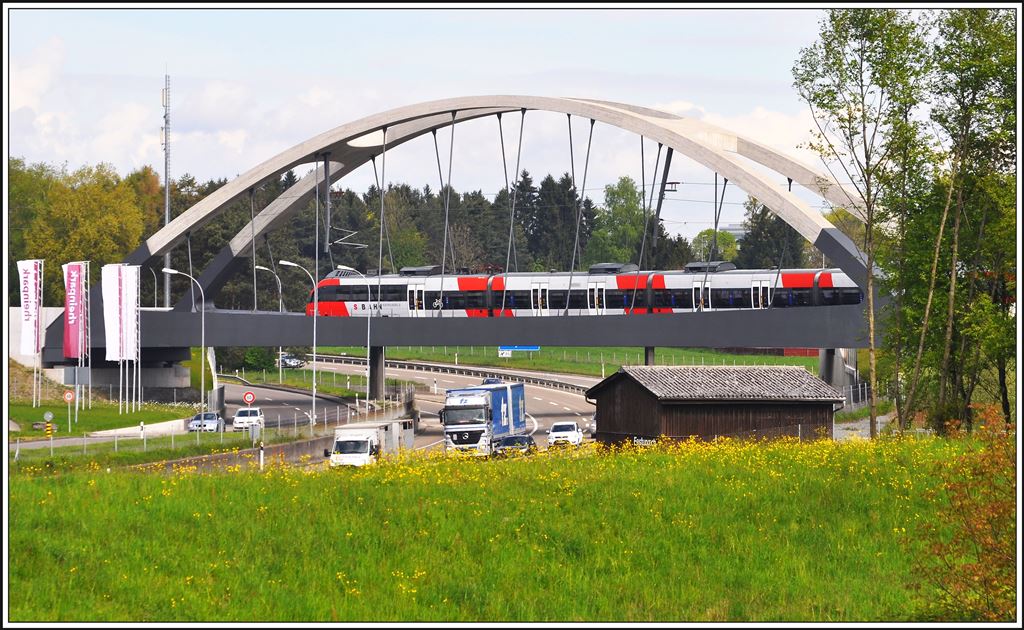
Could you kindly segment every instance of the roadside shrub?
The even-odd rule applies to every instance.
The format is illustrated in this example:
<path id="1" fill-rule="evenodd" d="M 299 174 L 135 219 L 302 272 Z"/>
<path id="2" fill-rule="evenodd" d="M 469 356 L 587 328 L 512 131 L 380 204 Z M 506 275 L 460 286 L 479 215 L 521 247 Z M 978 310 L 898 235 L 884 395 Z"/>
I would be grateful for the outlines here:
<path id="1" fill-rule="evenodd" d="M 940 504 L 935 522 L 924 521 L 919 531 L 923 544 L 916 564 L 919 582 L 914 584 L 929 600 L 927 616 L 944 619 L 995 622 L 1015 621 L 1016 583 L 1016 438 L 1014 426 L 1007 427 L 996 405 L 975 406 L 975 432 L 967 438 L 956 422 L 946 429 L 951 439 L 966 439 L 972 442 L 963 454 L 936 467 L 941 486 L 930 492 L 930 499 Z"/>

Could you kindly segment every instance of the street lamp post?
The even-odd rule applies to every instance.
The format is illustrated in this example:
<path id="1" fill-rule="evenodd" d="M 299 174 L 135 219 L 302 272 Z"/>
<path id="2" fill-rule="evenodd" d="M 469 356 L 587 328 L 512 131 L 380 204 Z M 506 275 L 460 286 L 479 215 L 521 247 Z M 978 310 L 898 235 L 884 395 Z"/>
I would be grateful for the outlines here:
<path id="1" fill-rule="evenodd" d="M 158 307 L 157 306 L 157 296 L 159 291 L 157 279 L 154 269 L 150 266 L 149 269 L 153 275 L 154 279 L 154 308 Z"/>
<path id="2" fill-rule="evenodd" d="M 206 359 L 205 352 L 205 296 L 201 285 L 195 278 L 188 274 L 171 268 L 166 267 L 162 269 L 162 273 L 174 275 L 182 275 L 187 277 L 198 286 L 201 294 L 202 305 L 201 316 L 201 359 L 200 363 L 201 377 L 201 406 L 200 413 L 201 421 L 200 430 L 205 427 L 205 417 L 206 405 L 204 401 L 205 391 L 205 363 Z"/>
<path id="3" fill-rule="evenodd" d="M 283 313 L 283 298 L 281 281 L 278 275 L 272 270 L 264 266 L 256 265 L 255 269 L 267 271 L 273 274 L 276 280 L 279 291 L 279 312 Z M 283 382 L 283 372 L 282 349 L 279 345 L 278 361 L 279 367 L 279 382 Z"/>
<path id="4" fill-rule="evenodd" d="M 312 414 L 311 421 L 315 426 L 316 420 L 316 401 L 317 381 L 316 358 L 316 339 L 318 308 L 318 292 L 315 280 L 310 272 L 303 267 L 295 263 L 280 259 L 279 264 L 283 266 L 295 267 L 303 270 L 310 279 L 313 286 L 313 296 L 314 300 L 313 311 L 313 377 L 312 400 Z"/>
<path id="5" fill-rule="evenodd" d="M 368 402 L 370 391 L 370 339 L 370 327 L 373 314 L 372 304 L 370 304 L 371 295 L 369 282 L 365 275 L 351 267 L 343 265 L 337 265 L 337 269 L 340 270 L 355 273 L 362 277 L 366 283 L 367 289 L 367 300 L 371 307 L 367 317 L 367 364 L 366 375 L 367 395 L 366 399 Z M 369 408 L 367 403 L 367 413 Z"/>

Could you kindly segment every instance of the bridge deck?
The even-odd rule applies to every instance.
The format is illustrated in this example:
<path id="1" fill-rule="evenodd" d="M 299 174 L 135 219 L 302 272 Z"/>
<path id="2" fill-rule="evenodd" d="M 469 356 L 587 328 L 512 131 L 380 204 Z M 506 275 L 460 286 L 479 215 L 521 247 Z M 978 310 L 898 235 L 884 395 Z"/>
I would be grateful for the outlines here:
<path id="1" fill-rule="evenodd" d="M 370 343 L 375 346 L 410 345 L 520 345 L 700 347 L 867 347 L 865 308 L 861 305 L 779 309 L 609 316 L 561 316 L 509 318 L 372 318 Z M 297 313 L 212 310 L 206 312 L 206 345 L 217 347 L 265 347 L 312 344 L 313 318 Z M 144 349 L 198 347 L 201 342 L 201 314 L 176 311 L 144 311 L 141 315 L 141 336 Z M 317 346 L 366 346 L 366 318 L 319 317 L 317 321 Z M 61 363 L 62 326 L 52 325 L 47 332 L 44 363 Z M 105 347 L 102 322 L 97 318 L 93 323 L 93 347 Z"/>

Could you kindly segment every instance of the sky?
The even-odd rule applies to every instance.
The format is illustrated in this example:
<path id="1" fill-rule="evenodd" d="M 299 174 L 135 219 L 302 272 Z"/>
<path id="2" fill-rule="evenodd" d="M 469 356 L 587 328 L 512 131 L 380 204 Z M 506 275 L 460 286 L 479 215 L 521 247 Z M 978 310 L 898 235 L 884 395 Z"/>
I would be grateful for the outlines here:
<path id="1" fill-rule="evenodd" d="M 164 177 L 161 92 L 165 73 L 171 76 L 171 178 L 189 173 L 201 181 L 233 177 L 316 134 L 391 108 L 456 96 L 507 94 L 593 98 L 659 109 L 717 124 L 820 167 L 820 159 L 798 146 L 809 138 L 813 120 L 793 88 L 791 69 L 801 48 L 814 44 L 823 11 L 815 9 L 689 8 L 449 8 L 253 8 L 57 8 L 5 4 L 7 155 L 74 168 L 107 161 L 122 175 L 148 164 Z M 579 187 L 587 148 L 587 120 L 574 119 L 572 158 L 565 115 L 530 111 L 524 124 L 521 166 L 535 178 L 570 172 L 573 158 Z M 651 189 L 658 146 L 630 133 L 600 123 L 594 127 L 585 193 L 600 205 L 604 187 L 626 174 Z M 450 182 L 457 191 L 479 190 L 491 197 L 505 185 L 497 122 L 491 118 L 456 126 Z M 714 173 L 677 153 L 668 180 L 683 182 L 666 198 L 662 213 L 668 233 L 690 237 L 713 224 Z M 388 153 L 385 180 L 438 189 L 440 182 L 433 142 L 428 135 Z M 721 223 L 741 223 L 745 193 L 734 186 L 726 189 Z M 514 168 L 519 116 L 505 116 L 502 123 L 509 171 Z M 362 192 L 374 181 L 373 170 L 364 166 L 334 185 Z M 447 181 L 449 130 L 440 130 L 437 136 Z M 823 206 L 813 194 L 798 191 L 814 208 Z"/>

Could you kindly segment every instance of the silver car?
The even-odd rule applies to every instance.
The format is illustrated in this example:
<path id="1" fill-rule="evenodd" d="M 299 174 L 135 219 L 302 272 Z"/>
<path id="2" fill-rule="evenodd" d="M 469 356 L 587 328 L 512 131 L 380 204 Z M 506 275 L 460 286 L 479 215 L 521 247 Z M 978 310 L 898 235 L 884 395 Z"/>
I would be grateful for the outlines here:
<path id="1" fill-rule="evenodd" d="M 217 432 L 222 421 L 217 413 L 213 412 L 206 412 L 204 413 L 196 414 L 191 420 L 188 425 L 188 432 Z"/>

